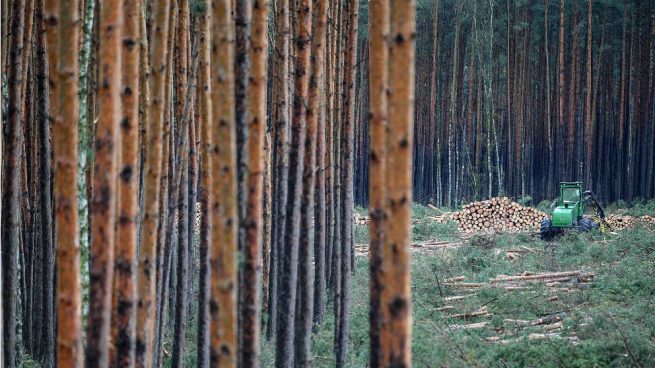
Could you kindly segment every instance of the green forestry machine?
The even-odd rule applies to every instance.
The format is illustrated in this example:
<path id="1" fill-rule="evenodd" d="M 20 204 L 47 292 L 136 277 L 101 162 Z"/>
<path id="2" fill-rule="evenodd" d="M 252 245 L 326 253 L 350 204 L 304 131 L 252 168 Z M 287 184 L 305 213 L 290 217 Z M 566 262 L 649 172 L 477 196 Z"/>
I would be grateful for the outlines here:
<path id="1" fill-rule="evenodd" d="M 601 233 L 609 230 L 609 225 L 606 220 L 604 211 L 596 199 L 592 191 L 583 191 L 583 187 L 582 182 L 561 182 L 559 198 L 551 204 L 551 218 L 542 219 L 541 223 L 540 234 L 542 239 L 549 240 L 568 229 L 576 230 L 580 232 L 588 232 L 594 229 L 600 229 Z M 585 206 L 590 207 L 593 211 L 593 215 L 589 217 L 584 215 Z"/>

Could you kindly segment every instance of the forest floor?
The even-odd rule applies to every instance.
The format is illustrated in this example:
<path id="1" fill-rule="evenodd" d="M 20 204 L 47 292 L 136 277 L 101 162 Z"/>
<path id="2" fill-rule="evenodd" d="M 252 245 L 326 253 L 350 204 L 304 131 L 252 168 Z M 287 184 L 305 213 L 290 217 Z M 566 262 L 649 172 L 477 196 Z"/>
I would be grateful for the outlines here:
<path id="1" fill-rule="evenodd" d="M 413 212 L 412 282 L 413 294 L 413 361 L 415 367 L 524 367 L 655 366 L 655 237 L 655 226 L 644 225 L 606 235 L 570 233 L 548 244 L 532 233 L 477 235 L 461 234 L 453 222 L 439 223 L 429 220 L 441 211 L 415 204 Z M 368 225 L 355 225 L 356 267 L 352 285 L 349 367 L 368 367 L 368 263 L 367 259 Z M 332 306 L 327 305 L 325 322 L 313 339 L 314 367 L 334 367 Z M 655 215 L 655 200 L 628 208 L 623 202 L 609 207 L 609 212 L 636 216 Z M 187 332 L 186 366 L 195 366 L 195 312 Z M 262 367 L 274 367 L 274 344 L 262 337 Z M 358 209 L 358 214 L 365 214 L 365 209 Z M 520 279 L 506 277 L 523 275 Z"/>
<path id="2" fill-rule="evenodd" d="M 425 219 L 438 214 L 438 210 L 416 205 L 414 209 L 412 277 L 413 299 L 413 361 L 415 367 L 524 367 L 653 366 L 655 361 L 655 277 L 655 227 L 647 225 L 606 235 L 570 233 L 548 244 L 530 233 L 463 236 L 453 223 L 439 224 Z M 366 367 L 368 358 L 368 264 L 363 246 L 368 240 L 368 226 L 358 225 L 356 229 L 356 271 L 353 281 L 351 308 L 351 339 L 349 359 L 351 367 Z M 326 312 L 327 320 L 313 341 L 316 367 L 334 367 L 332 350 L 333 322 Z M 655 201 L 626 209 L 624 204 L 610 205 L 610 212 L 638 216 L 655 214 Z M 262 366 L 272 366 L 273 348 L 266 344 L 262 356 Z M 530 277 L 503 279 L 504 276 L 535 275 Z"/>

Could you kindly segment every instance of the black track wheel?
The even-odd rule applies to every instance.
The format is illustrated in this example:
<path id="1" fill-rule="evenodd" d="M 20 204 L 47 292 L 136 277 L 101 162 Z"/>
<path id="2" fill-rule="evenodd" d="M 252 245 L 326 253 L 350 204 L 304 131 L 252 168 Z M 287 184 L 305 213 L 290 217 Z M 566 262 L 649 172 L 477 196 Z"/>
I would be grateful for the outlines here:
<path id="1" fill-rule="evenodd" d="M 542 240 L 547 241 L 551 241 L 555 234 L 555 231 L 552 225 L 552 220 L 547 218 L 541 220 L 540 229 L 540 236 Z"/>
<path id="2" fill-rule="evenodd" d="M 579 228 L 578 228 L 580 232 L 589 232 L 593 230 L 598 228 L 598 224 L 597 224 L 591 219 L 587 217 L 583 217 L 585 218 L 580 219 L 579 224 Z"/>

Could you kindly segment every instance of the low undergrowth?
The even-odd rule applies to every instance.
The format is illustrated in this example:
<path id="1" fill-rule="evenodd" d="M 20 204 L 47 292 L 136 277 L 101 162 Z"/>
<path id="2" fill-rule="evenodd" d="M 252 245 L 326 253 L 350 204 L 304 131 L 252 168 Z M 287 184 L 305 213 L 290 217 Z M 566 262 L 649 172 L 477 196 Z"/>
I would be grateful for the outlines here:
<path id="1" fill-rule="evenodd" d="M 412 266 L 413 330 L 412 350 L 414 367 L 605 367 L 652 366 L 655 361 L 655 227 L 642 227 L 606 236 L 599 234 L 567 234 L 553 242 L 547 243 L 530 234 L 498 234 L 479 241 L 474 237 L 453 250 L 413 252 Z M 357 257 L 351 292 L 351 325 L 348 367 L 366 367 L 368 363 L 368 310 L 369 296 L 368 263 L 366 257 Z M 508 290 L 488 285 L 489 279 L 502 275 L 518 275 L 527 272 L 546 272 L 577 271 L 594 274 L 591 282 L 583 284 L 570 283 L 567 287 L 571 291 L 561 292 L 540 282 L 528 283 L 523 290 Z M 425 219 L 438 213 L 431 208 L 414 206 L 413 241 L 450 240 L 459 236 L 452 223 L 438 224 Z M 314 367 L 335 367 L 334 357 L 332 305 L 326 305 L 325 320 L 313 337 Z M 562 316 L 560 327 L 549 332 L 543 325 L 521 327 L 507 320 L 531 320 L 554 315 Z M 185 366 L 195 366 L 195 322 L 192 316 L 187 333 L 187 356 Z M 274 341 L 269 342 L 262 336 L 261 367 L 274 367 Z M 477 289 L 462 289 L 448 283 L 447 279 L 462 276 L 467 283 L 485 283 Z M 368 242 L 368 226 L 355 226 L 355 243 Z M 452 315 L 476 311 L 486 307 L 487 315 L 458 319 Z M 482 323 L 483 328 L 465 329 L 460 326 Z M 534 339 L 547 333 L 556 334 L 546 338 Z M 520 252 L 514 257 L 507 256 L 514 251 Z M 452 296 L 465 296 L 453 302 Z"/>

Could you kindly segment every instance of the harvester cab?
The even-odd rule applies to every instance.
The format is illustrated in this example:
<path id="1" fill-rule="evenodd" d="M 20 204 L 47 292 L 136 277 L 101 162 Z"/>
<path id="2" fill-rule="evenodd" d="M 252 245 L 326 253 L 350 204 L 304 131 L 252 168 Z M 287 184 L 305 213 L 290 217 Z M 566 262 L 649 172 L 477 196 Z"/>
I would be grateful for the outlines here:
<path id="1" fill-rule="evenodd" d="M 584 191 L 582 182 L 561 182 L 559 197 L 551 206 L 551 217 L 542 220 L 541 225 L 540 232 L 542 239 L 548 240 L 568 229 L 585 232 L 600 228 L 602 232 L 610 228 L 606 221 L 604 211 L 596 199 L 592 191 Z M 593 211 L 593 215 L 589 216 L 584 216 L 585 206 L 590 207 Z"/>

